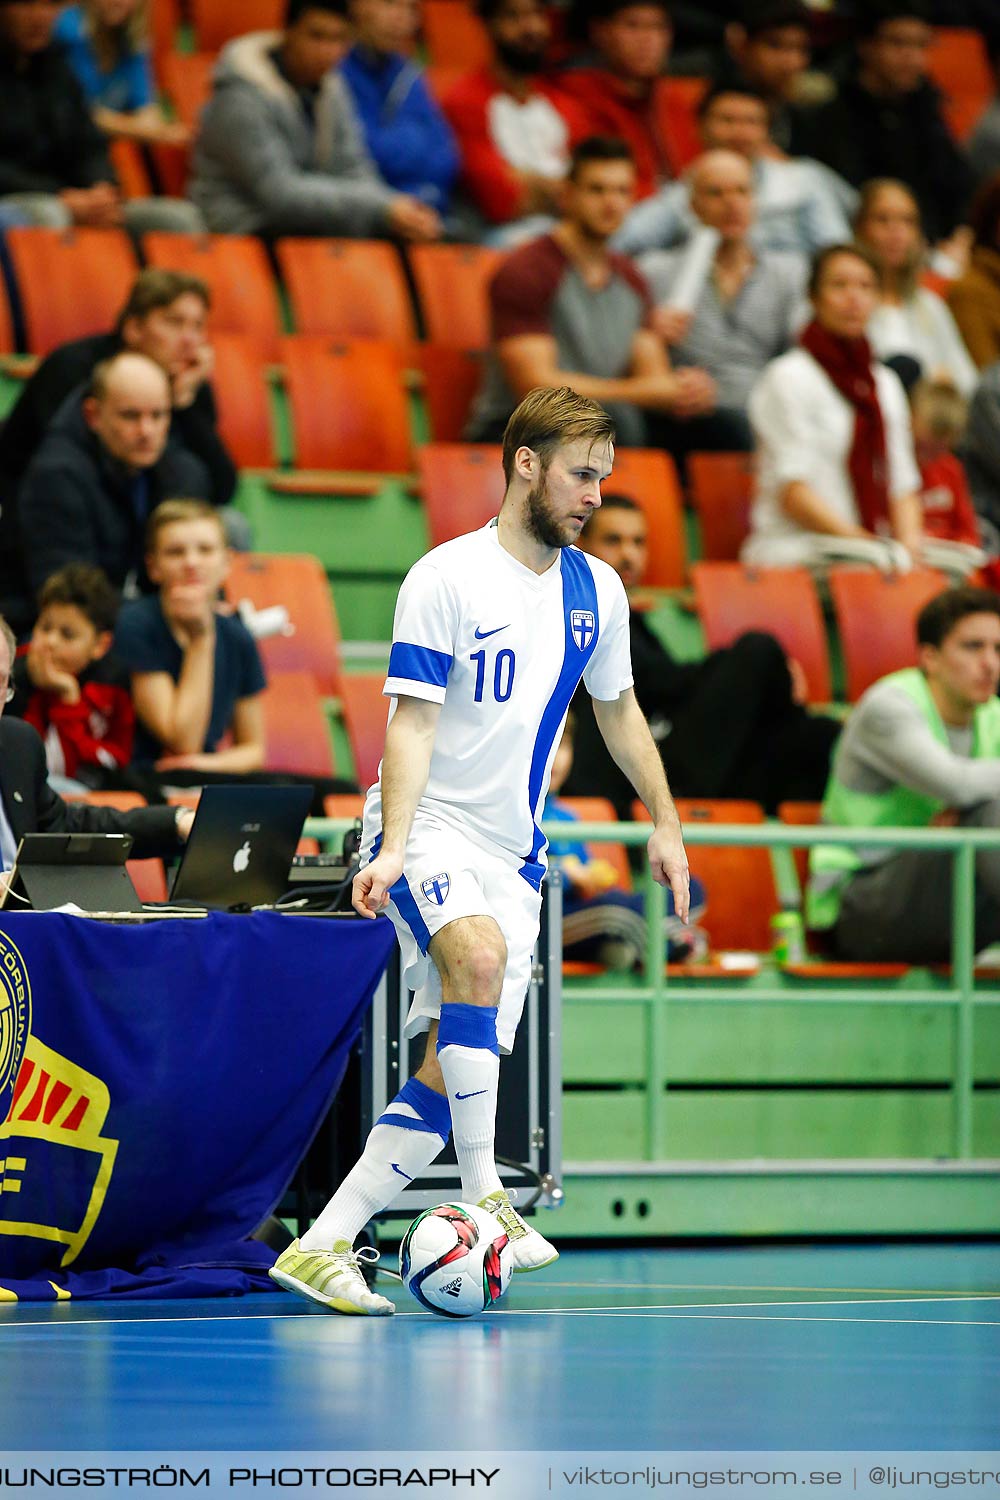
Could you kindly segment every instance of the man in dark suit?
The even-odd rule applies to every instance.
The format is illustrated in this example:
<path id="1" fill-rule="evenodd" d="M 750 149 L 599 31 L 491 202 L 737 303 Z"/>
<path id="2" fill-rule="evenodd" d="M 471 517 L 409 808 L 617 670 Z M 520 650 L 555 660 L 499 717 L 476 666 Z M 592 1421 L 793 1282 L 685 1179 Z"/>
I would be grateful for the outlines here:
<path id="1" fill-rule="evenodd" d="M 35 729 L 24 721 L 1 716 L 10 695 L 10 676 L 15 648 L 14 636 L 5 620 L 0 616 L 0 887 L 12 866 L 19 841 L 25 833 L 71 832 L 124 833 L 133 836 L 135 857 L 173 856 L 187 837 L 194 817 L 192 810 L 158 806 L 122 813 L 113 809 L 64 802 L 48 785 L 44 746 Z"/>

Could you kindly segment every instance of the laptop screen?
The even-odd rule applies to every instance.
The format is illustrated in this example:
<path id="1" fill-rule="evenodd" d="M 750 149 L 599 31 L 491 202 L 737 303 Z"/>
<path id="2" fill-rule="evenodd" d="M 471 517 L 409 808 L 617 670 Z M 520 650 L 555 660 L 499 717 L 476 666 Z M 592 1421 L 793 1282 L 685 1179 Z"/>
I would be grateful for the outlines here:
<path id="1" fill-rule="evenodd" d="M 225 909 L 272 904 L 289 889 L 289 870 L 314 793 L 310 786 L 277 786 L 242 783 L 204 787 L 192 828 L 171 893 L 170 904 L 187 903 Z"/>

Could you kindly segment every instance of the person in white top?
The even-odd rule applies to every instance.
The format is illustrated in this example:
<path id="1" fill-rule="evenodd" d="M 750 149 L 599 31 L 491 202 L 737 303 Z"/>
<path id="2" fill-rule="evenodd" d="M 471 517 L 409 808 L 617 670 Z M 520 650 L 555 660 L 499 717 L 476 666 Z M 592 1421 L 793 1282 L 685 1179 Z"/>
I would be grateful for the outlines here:
<path id="1" fill-rule="evenodd" d="M 751 516 L 752 531 L 741 551 L 742 560 L 755 566 L 820 566 L 839 559 L 869 562 L 888 571 L 905 571 L 919 560 L 922 540 L 920 485 L 905 394 L 896 374 L 876 361 L 864 333 L 877 301 L 877 274 L 865 251 L 846 245 L 829 247 L 817 256 L 808 288 L 814 316 L 801 335 L 801 345 L 771 362 L 750 393 L 749 412 L 758 445 L 757 488 Z"/>
<path id="2" fill-rule="evenodd" d="M 919 282 L 926 249 L 917 201 L 908 186 L 894 179 L 878 178 L 865 183 L 855 224 L 856 239 L 869 253 L 878 266 L 880 289 L 879 302 L 867 328 L 868 336 L 876 355 L 885 360 L 904 354 L 918 361 L 923 376 L 935 380 L 947 376 L 962 395 L 969 397 L 977 384 L 978 371 L 946 302 L 935 292 Z"/>
<path id="3" fill-rule="evenodd" d="M 379 777 L 366 799 L 360 873 L 354 882 L 353 905 L 367 919 L 386 908 L 400 943 L 404 980 L 415 993 L 406 1034 L 428 1033 L 423 1063 L 375 1125 L 359 1160 L 311 1229 L 280 1256 L 271 1274 L 278 1284 L 341 1312 L 385 1315 L 394 1305 L 366 1288 L 352 1246 L 359 1231 L 436 1158 L 453 1128 L 464 1198 L 496 1214 L 513 1247 L 515 1271 L 532 1271 L 556 1259 L 557 1250 L 513 1210 L 493 1160 L 500 1052 L 510 1052 L 526 994 L 538 928 L 546 843 L 538 826 L 553 760 L 573 693 L 582 679 L 594 700 L 595 718 L 612 754 L 648 808 L 655 826 L 647 847 L 655 879 L 670 886 L 677 915 L 688 920 L 689 876 L 680 827 L 657 750 L 632 688 L 627 597 L 614 569 L 575 548 L 584 524 L 601 503 L 600 485 L 612 472 L 614 427 L 600 405 L 564 387 L 531 390 L 510 418 L 503 441 L 506 495 L 495 523 L 438 547 L 412 568 L 400 591 L 385 693 L 392 701 Z"/>

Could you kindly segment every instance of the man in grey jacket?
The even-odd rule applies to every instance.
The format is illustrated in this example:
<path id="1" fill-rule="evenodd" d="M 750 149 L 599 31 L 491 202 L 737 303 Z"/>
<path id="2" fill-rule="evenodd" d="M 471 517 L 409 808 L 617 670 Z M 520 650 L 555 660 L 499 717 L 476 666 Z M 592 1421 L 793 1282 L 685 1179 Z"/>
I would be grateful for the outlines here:
<path id="1" fill-rule="evenodd" d="M 440 218 L 426 203 L 394 191 L 381 179 L 366 149 L 350 98 L 337 70 L 351 43 L 345 0 L 289 0 L 285 32 L 260 32 L 238 37 L 223 50 L 216 70 L 212 97 L 204 110 L 195 146 L 190 193 L 214 233 L 375 237 L 389 234 L 411 242 L 437 239 L 441 232 Z"/>

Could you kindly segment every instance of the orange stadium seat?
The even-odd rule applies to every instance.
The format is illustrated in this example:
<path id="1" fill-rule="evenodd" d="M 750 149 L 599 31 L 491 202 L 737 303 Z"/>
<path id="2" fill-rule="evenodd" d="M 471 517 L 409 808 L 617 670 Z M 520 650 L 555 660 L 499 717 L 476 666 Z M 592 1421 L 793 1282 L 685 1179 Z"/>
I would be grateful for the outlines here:
<path id="1" fill-rule="evenodd" d="M 431 437 L 436 442 L 460 442 L 471 410 L 482 381 L 483 361 L 476 352 L 433 344 L 416 344 L 410 351 L 411 360 L 422 376 L 424 400 L 428 415 Z"/>
<path id="2" fill-rule="evenodd" d="M 142 151 L 138 144 L 121 138 L 110 139 L 108 146 L 111 162 L 124 199 L 129 200 L 151 197 L 154 189 Z"/>
<path id="3" fill-rule="evenodd" d="M 210 323 L 212 331 L 254 336 L 266 358 L 273 359 L 276 355 L 280 326 L 277 291 L 264 248 L 258 240 L 248 236 L 222 236 L 153 232 L 144 236 L 143 247 L 149 265 L 173 269 L 199 277 L 208 284 L 212 300 Z"/>
<path id="4" fill-rule="evenodd" d="M 28 227 L 7 230 L 6 239 L 23 313 L 28 351 L 44 356 L 61 343 L 112 329 L 139 270 L 129 238 L 123 231 L 84 228 L 64 230 Z"/>
<path id="5" fill-rule="evenodd" d="M 917 663 L 915 624 L 920 609 L 947 586 L 947 578 L 933 569 L 917 569 L 905 575 L 884 575 L 874 569 L 838 567 L 830 570 L 829 583 L 845 665 L 847 699 L 853 703 L 874 682 L 888 673 Z"/>
<path id="6" fill-rule="evenodd" d="M 265 736 L 265 768 L 274 771 L 284 771 L 310 776 L 327 776 L 333 774 L 334 768 L 330 735 L 319 691 L 312 673 L 303 671 L 274 673 L 262 695 Z"/>
<path id="7" fill-rule="evenodd" d="M 286 7 L 285 0 L 189 0 L 189 9 L 200 49 L 214 52 L 235 36 L 256 31 L 280 30 L 284 25 Z"/>
<path id="8" fill-rule="evenodd" d="M 741 546 L 748 533 L 754 481 L 753 461 L 750 455 L 737 453 L 692 453 L 687 460 L 689 488 L 693 505 L 698 516 L 703 558 L 707 560 L 734 561 L 738 559 Z"/>
<path id="9" fill-rule="evenodd" d="M 403 386 L 402 355 L 392 344 L 376 341 L 337 341 L 304 335 L 281 339 L 281 356 L 293 417 L 297 468 L 303 469 L 342 470 L 381 473 L 407 473 L 412 461 L 408 406 Z"/>
<path id="10" fill-rule="evenodd" d="M 192 130 L 196 129 L 200 114 L 211 93 L 211 79 L 217 57 L 212 53 L 204 52 L 189 54 L 170 52 L 163 57 L 159 70 L 163 87 L 179 119 Z"/>
<path id="11" fill-rule="evenodd" d="M 431 544 L 435 546 L 454 537 L 483 525 L 497 514 L 505 492 L 500 445 L 433 443 L 422 446 L 417 453 L 417 466 Z"/>
<path id="12" fill-rule="evenodd" d="M 365 798 L 361 792 L 356 794 L 330 794 L 325 797 L 323 802 L 325 816 L 332 818 L 362 818 Z"/>
<path id="13" fill-rule="evenodd" d="M 382 693 L 385 676 L 384 671 L 376 674 L 343 674 L 340 691 L 345 721 L 354 759 L 356 780 L 361 788 L 367 788 L 376 780 L 384 743 L 389 701 Z"/>
<path id="14" fill-rule="evenodd" d="M 781 822 L 789 825 L 809 827 L 819 824 L 822 802 L 786 801 L 778 806 L 778 817 Z M 800 889 L 804 893 L 808 877 L 808 849 L 803 847 L 793 849 L 793 858 Z"/>
<path id="15" fill-rule="evenodd" d="M 179 0 L 151 0 L 149 11 L 149 28 L 154 66 L 159 77 L 162 61 L 174 51 L 180 20 L 180 11 Z"/>
<path id="16" fill-rule="evenodd" d="M 2 278 L 0 278 L 0 355 L 13 353 L 15 349 L 15 341 L 13 324 L 7 290 Z"/>
<path id="17" fill-rule="evenodd" d="M 320 695 L 335 696 L 341 691 L 340 652 L 340 630 L 326 573 L 318 559 L 309 555 L 233 553 L 225 591 L 232 602 L 249 599 L 257 610 L 280 604 L 288 610 L 293 634 L 268 637 L 258 644 L 269 679 L 278 674 L 310 672 Z"/>
<path id="18" fill-rule="evenodd" d="M 983 37 L 978 31 L 971 29 L 936 26 L 927 58 L 929 75 L 944 94 L 943 110 L 947 124 L 954 135 L 962 142 L 969 137 L 985 108 L 995 94 L 995 83 Z"/>
<path id="19" fill-rule="evenodd" d="M 579 821 L 589 823 L 617 822 L 617 815 L 613 804 L 607 799 L 599 797 L 574 797 L 566 796 L 559 799 Z M 602 859 L 612 864 L 615 869 L 620 887 L 625 890 L 632 890 L 632 874 L 625 844 L 596 841 L 587 845 L 588 854 L 593 859 Z M 572 825 L 567 824 L 567 840 L 573 840 Z"/>
<path id="20" fill-rule="evenodd" d="M 732 562 L 699 562 L 691 568 L 698 611 L 710 650 L 729 645 L 746 631 L 767 631 L 779 640 L 788 655 L 799 661 L 807 679 L 809 703 L 830 702 L 831 682 L 827 644 L 822 614 L 811 575 L 803 568 L 750 569 Z"/>
<path id="21" fill-rule="evenodd" d="M 486 28 L 469 0 L 422 0 L 422 30 L 429 61 L 437 67 L 458 67 L 469 71 L 488 65 L 492 61 L 493 51 Z"/>
<path id="22" fill-rule="evenodd" d="M 491 248 L 469 245 L 424 245 L 409 247 L 408 257 L 415 285 L 426 338 L 438 344 L 463 349 L 485 350 L 490 342 L 490 325 L 488 291 L 489 282 L 502 258 L 502 252 Z"/>
<path id="23" fill-rule="evenodd" d="M 706 912 L 701 924 L 709 935 L 713 951 L 726 950 L 765 952 L 771 947 L 770 921 L 779 906 L 769 851 L 762 847 L 696 845 L 687 849 L 691 870 L 701 880 L 706 892 Z M 675 799 L 682 826 L 693 824 L 762 824 L 765 820 L 764 811 L 758 803 L 737 800 Z M 638 801 L 632 807 L 635 821 L 650 822 L 646 808 Z"/>
<path id="24" fill-rule="evenodd" d="M 296 331 L 302 334 L 350 338 L 380 338 L 407 348 L 416 338 L 415 320 L 402 264 L 394 246 L 383 241 L 331 239 L 282 239 L 276 246 L 277 263 L 289 295 Z"/>
<path id="25" fill-rule="evenodd" d="M 266 362 L 255 338 L 232 333 L 216 333 L 212 340 L 215 361 L 212 384 L 218 410 L 219 430 L 230 453 L 239 468 L 269 468 L 276 462 L 269 393 L 264 368 Z"/>
<path id="26" fill-rule="evenodd" d="M 658 450 L 619 448 L 615 450 L 613 474 L 603 485 L 605 493 L 624 493 L 639 503 L 645 515 L 648 538 L 648 563 L 644 583 L 652 587 L 673 588 L 684 583 L 686 556 L 683 516 L 680 488 L 675 465 L 669 456 Z"/>

